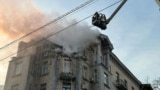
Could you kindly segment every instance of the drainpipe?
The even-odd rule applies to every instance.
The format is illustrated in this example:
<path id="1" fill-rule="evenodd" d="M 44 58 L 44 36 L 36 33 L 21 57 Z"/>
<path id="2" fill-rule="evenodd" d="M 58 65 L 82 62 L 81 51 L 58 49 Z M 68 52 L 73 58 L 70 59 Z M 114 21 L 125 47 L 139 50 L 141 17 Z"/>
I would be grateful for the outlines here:
<path id="1" fill-rule="evenodd" d="M 52 80 L 53 84 L 52 82 L 53 87 L 52 85 L 53 89 L 53 90 L 57 90 L 57 86 L 59 77 L 59 67 L 60 63 L 59 56 L 57 53 L 55 57 L 53 60 L 54 61 L 53 68 L 54 66 L 53 71 L 53 78 Z"/>
<path id="2" fill-rule="evenodd" d="M 104 83 L 103 78 L 104 80 L 103 75 L 103 70 L 101 64 L 101 55 L 102 57 L 101 48 L 101 43 L 99 42 L 97 46 L 97 64 L 98 64 L 97 68 L 98 76 L 97 74 L 98 82 L 98 90 L 104 90 L 104 86 L 103 81 Z"/>
<path id="3" fill-rule="evenodd" d="M 76 60 L 76 79 L 75 84 L 76 82 L 76 88 L 75 86 L 76 90 L 81 90 L 81 71 L 82 61 L 80 57 L 79 56 Z"/>

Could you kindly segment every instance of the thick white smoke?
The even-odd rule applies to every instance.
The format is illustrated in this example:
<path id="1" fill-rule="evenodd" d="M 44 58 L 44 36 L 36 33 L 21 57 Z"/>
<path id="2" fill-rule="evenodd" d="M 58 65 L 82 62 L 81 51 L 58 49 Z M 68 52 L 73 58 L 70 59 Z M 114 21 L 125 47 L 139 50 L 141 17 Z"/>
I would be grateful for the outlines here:
<path id="1" fill-rule="evenodd" d="M 82 23 L 75 25 L 70 28 L 67 29 L 62 32 L 61 32 L 54 36 L 48 39 L 51 41 L 52 41 L 57 44 L 62 45 L 64 49 L 64 53 L 68 55 L 71 55 L 72 53 L 80 51 L 86 48 L 86 46 L 87 46 L 93 43 L 96 43 L 96 40 L 100 33 L 98 30 L 92 29 L 91 30 L 91 26 L 90 26 L 86 23 Z M 72 20 L 71 19 L 70 23 L 67 24 L 70 25 L 77 22 L 78 21 Z"/>

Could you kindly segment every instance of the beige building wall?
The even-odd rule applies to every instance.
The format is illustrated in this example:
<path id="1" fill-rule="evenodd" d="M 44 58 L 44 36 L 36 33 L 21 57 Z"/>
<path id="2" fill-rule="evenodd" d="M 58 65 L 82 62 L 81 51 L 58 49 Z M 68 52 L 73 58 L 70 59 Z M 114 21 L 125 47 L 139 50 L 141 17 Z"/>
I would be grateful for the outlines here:
<path id="1" fill-rule="evenodd" d="M 4 86 L 2 85 L 0 85 L 0 90 L 4 90 Z"/>
<path id="2" fill-rule="evenodd" d="M 140 87 L 141 83 L 120 61 L 112 52 L 113 47 L 111 43 L 108 38 L 109 37 L 104 36 L 98 39 L 99 43 L 88 47 L 83 51 L 77 53 L 72 56 L 68 56 L 62 52 L 63 48 L 63 47 L 54 44 L 48 41 L 42 41 L 44 42 L 39 44 L 35 47 L 32 47 L 28 49 L 27 49 L 21 53 L 18 53 L 17 57 L 12 59 L 9 66 L 4 90 L 11 90 L 12 85 L 18 85 L 19 90 L 27 90 L 31 88 L 30 90 L 38 90 L 40 89 L 40 85 L 45 83 L 46 85 L 47 90 L 62 90 L 63 83 L 71 83 L 71 90 L 118 90 L 115 83 L 116 73 L 119 73 L 119 77 L 124 81 L 125 79 L 127 82 L 127 90 L 136 90 L 140 90 Z M 60 75 L 60 74 L 64 72 L 65 67 L 64 66 L 64 60 L 67 59 L 71 60 L 71 66 L 70 73 L 68 72 L 67 71 L 67 76 L 68 74 L 72 73 L 75 78 L 75 80 L 68 80 L 67 81 L 66 76 L 62 79 Z M 48 63 L 48 73 L 44 75 L 42 75 L 41 71 L 43 63 L 47 61 Z M 15 76 L 15 71 L 16 65 L 17 63 L 21 63 L 21 72 L 20 74 Z M 32 43 L 29 43 L 21 42 L 19 46 L 19 50 L 24 49 L 24 47 L 26 47 Z M 108 75 L 108 80 L 107 84 L 104 84 L 104 74 Z M 87 70 L 85 78 L 83 75 L 84 65 L 87 69 Z M 97 73 L 96 76 L 97 76 L 95 81 L 95 72 Z M 103 40 L 105 41 L 101 41 L 101 39 Z"/>
<path id="3" fill-rule="evenodd" d="M 117 87 L 114 85 L 116 81 L 116 73 L 119 73 L 119 78 L 123 80 L 126 80 L 127 82 L 127 90 L 132 90 L 133 87 L 134 89 L 135 90 L 140 90 L 140 83 L 141 85 L 140 81 L 136 81 L 138 80 L 133 76 L 133 74 L 123 65 L 123 67 L 121 62 L 116 62 L 120 60 L 115 60 L 116 58 L 111 55 L 110 65 L 111 69 L 112 77 L 113 80 L 112 81 L 115 88 Z M 125 69 L 123 68 L 125 67 Z"/>
<path id="4" fill-rule="evenodd" d="M 18 90 L 25 90 L 27 81 L 29 68 L 30 64 L 30 56 L 25 56 L 27 57 L 19 58 L 21 57 L 17 58 L 13 58 L 13 60 L 11 60 L 9 66 L 7 75 L 5 85 L 4 90 L 11 90 L 11 87 L 14 87 L 14 85 L 18 85 L 16 86 L 20 89 Z M 16 66 L 18 64 L 19 64 L 21 65 L 17 67 L 17 69 L 19 69 L 18 73 L 19 72 L 16 76 Z"/>

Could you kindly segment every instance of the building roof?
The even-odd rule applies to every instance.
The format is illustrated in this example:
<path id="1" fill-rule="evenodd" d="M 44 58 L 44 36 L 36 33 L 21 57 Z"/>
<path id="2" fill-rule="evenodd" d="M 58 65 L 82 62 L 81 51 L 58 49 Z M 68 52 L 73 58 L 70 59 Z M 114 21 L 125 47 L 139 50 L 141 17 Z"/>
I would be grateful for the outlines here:
<path id="1" fill-rule="evenodd" d="M 131 74 L 133 73 L 125 66 L 113 52 L 111 52 L 111 56 L 115 58 L 113 59 L 115 63 L 116 62 L 128 75 L 140 85 L 141 85 L 141 82 L 133 75 L 135 74 Z M 111 42 L 108 37 L 109 36 L 103 35 L 105 34 L 100 34 L 99 38 L 100 38 L 102 45 L 103 43 L 106 47 L 107 45 L 112 51 L 113 47 L 113 46 Z"/>
<path id="2" fill-rule="evenodd" d="M 134 75 L 126 66 L 122 63 L 116 55 L 115 55 L 112 51 L 111 56 L 115 58 L 110 60 L 114 60 L 114 62 L 116 62 L 128 75 L 140 85 L 141 85 L 141 83 Z"/>

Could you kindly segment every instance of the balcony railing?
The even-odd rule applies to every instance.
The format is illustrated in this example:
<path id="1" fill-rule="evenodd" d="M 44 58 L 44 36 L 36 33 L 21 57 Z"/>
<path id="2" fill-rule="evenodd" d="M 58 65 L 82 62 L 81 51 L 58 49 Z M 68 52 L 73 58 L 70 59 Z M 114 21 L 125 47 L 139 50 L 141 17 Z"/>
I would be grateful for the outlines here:
<path id="1" fill-rule="evenodd" d="M 61 72 L 60 74 L 60 78 L 61 80 L 72 81 L 70 80 L 74 81 L 75 79 L 75 75 L 73 73 L 69 72 Z"/>
<path id="2" fill-rule="evenodd" d="M 116 87 L 120 90 L 127 90 L 127 88 L 124 81 L 125 80 L 119 79 L 115 81 L 116 83 Z"/>

